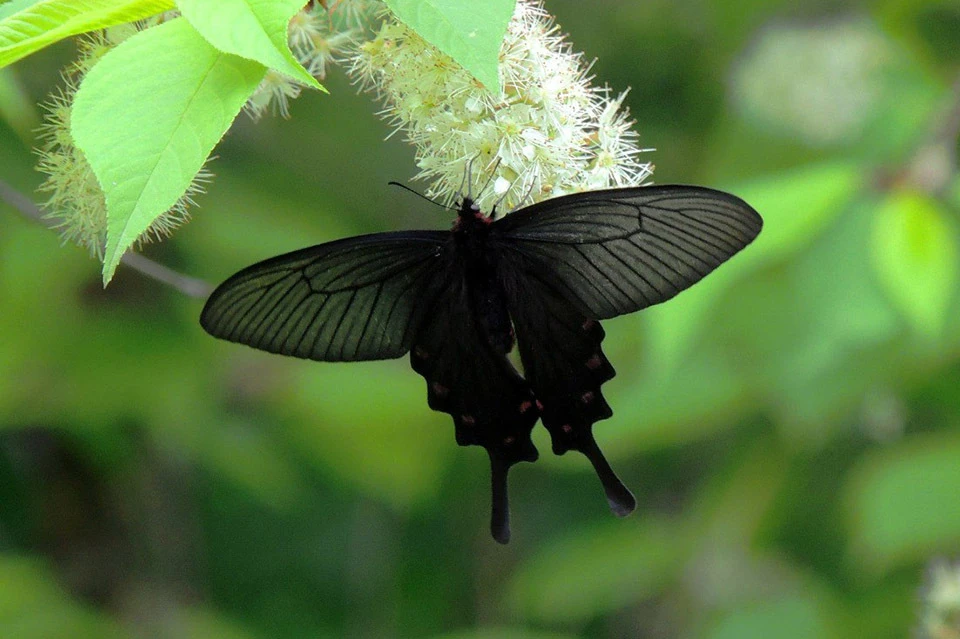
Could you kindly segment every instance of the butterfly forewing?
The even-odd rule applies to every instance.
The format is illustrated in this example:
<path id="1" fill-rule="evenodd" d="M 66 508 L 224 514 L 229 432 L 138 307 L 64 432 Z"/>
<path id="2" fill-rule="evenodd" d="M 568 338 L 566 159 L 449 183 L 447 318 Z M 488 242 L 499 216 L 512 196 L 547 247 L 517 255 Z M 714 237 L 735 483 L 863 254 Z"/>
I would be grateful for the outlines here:
<path id="1" fill-rule="evenodd" d="M 516 253 L 523 255 L 526 268 L 579 308 L 588 318 L 603 319 L 632 312 L 667 300 L 694 284 L 752 241 L 761 230 L 762 219 L 750 206 L 734 196 L 707 188 L 682 186 L 654 186 L 581 193 L 548 200 L 513 213 L 495 223 L 490 247 L 505 254 Z"/>
<path id="2" fill-rule="evenodd" d="M 220 285 L 209 298 L 201 316 L 201 324 L 212 335 L 271 352 L 324 361 L 352 361 L 400 357 L 408 350 L 441 278 L 439 265 L 450 236 L 445 232 L 419 231 L 376 234 L 346 239 L 305 249 L 266 260 L 241 271 Z"/>

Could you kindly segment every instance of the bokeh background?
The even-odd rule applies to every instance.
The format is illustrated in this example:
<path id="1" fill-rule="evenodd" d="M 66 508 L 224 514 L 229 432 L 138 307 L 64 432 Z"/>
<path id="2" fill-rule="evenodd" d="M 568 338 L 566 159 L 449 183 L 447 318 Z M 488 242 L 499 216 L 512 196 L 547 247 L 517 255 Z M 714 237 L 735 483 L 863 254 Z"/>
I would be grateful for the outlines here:
<path id="1" fill-rule="evenodd" d="M 690 182 L 730 190 L 755 205 L 767 223 L 757 242 L 701 284 L 661 307 L 608 322 L 604 348 L 620 374 L 603 388 L 616 414 L 595 427 L 599 443 L 639 500 L 638 511 L 623 521 L 611 516 L 587 461 L 578 455 L 553 456 L 542 428 L 535 435 L 542 459 L 511 472 L 514 538 L 503 548 L 488 536 L 488 462 L 482 449 L 456 447 L 449 417 L 426 408 L 424 381 L 402 360 L 359 364 L 320 364 L 281 358 L 211 339 L 196 322 L 202 304 L 124 267 L 103 291 L 97 262 L 0 202 L 0 636 L 23 638 L 72 637 L 442 637 L 446 639 L 699 638 L 949 638 L 949 578 L 955 582 L 953 615 L 960 616 L 960 569 L 945 563 L 960 554 L 960 189 L 956 161 L 960 123 L 960 6 L 954 0 L 597 2 L 549 0 L 547 7 L 594 65 L 597 82 L 632 89 L 628 101 L 659 183 Z M 216 176 L 190 222 L 168 242 L 146 248 L 150 258 L 212 283 L 261 258 L 346 235 L 404 228 L 446 228 L 450 216 L 385 184 L 413 176 L 412 149 L 375 117 L 379 106 L 333 70 L 326 95 L 311 93 L 291 103 L 291 118 L 239 119 L 210 166 Z M 38 102 L 58 87 L 58 69 L 73 57 L 73 44 L 61 43 L 0 74 L 0 179 L 34 199 L 41 177 L 32 170 Z"/>

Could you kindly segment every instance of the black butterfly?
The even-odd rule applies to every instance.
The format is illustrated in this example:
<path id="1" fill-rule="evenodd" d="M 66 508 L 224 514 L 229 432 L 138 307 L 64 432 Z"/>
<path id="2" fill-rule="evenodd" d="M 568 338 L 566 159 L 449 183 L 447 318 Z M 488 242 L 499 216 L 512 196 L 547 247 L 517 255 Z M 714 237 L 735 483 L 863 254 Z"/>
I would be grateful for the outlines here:
<path id="1" fill-rule="evenodd" d="M 484 446 L 492 467 L 492 534 L 501 544 L 510 540 L 506 473 L 514 463 L 538 459 L 529 433 L 540 418 L 551 435 L 554 454 L 580 450 L 595 467 L 613 512 L 622 517 L 635 509 L 635 499 L 611 469 L 592 437 L 592 424 L 613 415 L 600 386 L 616 374 L 600 348 L 605 334 L 598 321 L 664 302 L 695 283 L 751 242 L 761 230 L 762 220 L 755 210 L 735 196 L 706 188 L 687 186 L 653 186 L 584 192 L 540 202 L 496 220 L 483 214 L 470 198 L 463 199 L 451 231 L 419 231 L 380 233 L 338 240 L 275 257 L 246 268 L 219 286 L 207 301 L 200 322 L 211 335 L 275 353 L 323 361 L 352 361 L 397 358 L 410 351 L 412 368 L 426 379 L 429 407 L 452 415 L 458 444 Z M 524 373 L 521 377 L 507 358 L 516 338 Z"/>

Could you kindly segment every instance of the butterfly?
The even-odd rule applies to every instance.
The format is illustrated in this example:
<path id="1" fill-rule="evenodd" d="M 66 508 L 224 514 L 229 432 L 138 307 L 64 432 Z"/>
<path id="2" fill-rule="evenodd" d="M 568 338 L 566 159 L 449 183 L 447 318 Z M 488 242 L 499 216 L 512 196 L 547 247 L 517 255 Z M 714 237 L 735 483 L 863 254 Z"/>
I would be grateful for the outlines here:
<path id="1" fill-rule="evenodd" d="M 694 284 L 746 246 L 761 232 L 762 219 L 752 207 L 733 195 L 703 187 L 666 185 L 589 191 L 542 201 L 496 219 L 496 210 L 486 216 L 471 198 L 463 197 L 450 231 L 398 231 L 347 238 L 280 255 L 245 268 L 222 283 L 207 300 L 199 322 L 210 335 L 274 353 L 328 362 L 391 359 L 409 353 L 412 368 L 426 379 L 428 407 L 452 415 L 457 444 L 484 446 L 490 459 L 492 492 L 491 533 L 498 542 L 507 544 L 510 534 L 506 475 L 513 464 L 538 458 L 530 433 L 539 419 L 549 432 L 556 455 L 574 450 L 584 454 L 594 467 L 613 513 L 623 517 L 634 510 L 636 501 L 608 464 L 593 436 L 593 424 L 613 415 L 600 387 L 616 374 L 600 347 L 605 333 L 599 322 L 666 301 Z M 523 374 L 507 358 L 516 343 Z"/>

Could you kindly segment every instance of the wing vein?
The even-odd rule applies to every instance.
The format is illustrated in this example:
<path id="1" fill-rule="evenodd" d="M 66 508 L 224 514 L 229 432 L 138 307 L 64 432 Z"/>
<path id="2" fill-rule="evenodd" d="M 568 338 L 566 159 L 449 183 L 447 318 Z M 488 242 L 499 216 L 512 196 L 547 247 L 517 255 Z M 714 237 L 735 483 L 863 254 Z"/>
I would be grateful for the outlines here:
<path id="1" fill-rule="evenodd" d="M 251 322 L 255 321 L 253 328 L 248 331 L 252 340 L 257 342 L 256 346 L 260 346 L 260 340 L 257 336 L 259 330 L 262 324 L 265 320 L 276 307 L 279 302 L 294 288 L 299 280 L 298 278 L 285 288 L 281 287 L 268 289 L 263 297 L 254 304 L 252 308 L 256 309 L 254 318 L 251 318 Z M 271 307 L 269 295 L 279 292 L 273 302 Z"/>
<path id="2" fill-rule="evenodd" d="M 343 350 L 352 325 L 347 322 L 349 310 L 355 300 L 357 292 L 361 289 L 357 288 L 350 291 L 350 296 L 347 301 L 346 305 L 343 310 L 339 315 L 338 319 L 328 342 L 325 354 L 328 358 L 331 353 L 331 348 L 337 343 L 337 336 L 341 329 L 346 325 L 347 334 L 339 346 L 340 353 L 339 360 L 343 360 Z"/>
<path id="3" fill-rule="evenodd" d="M 728 242 L 726 239 L 715 234 L 697 227 L 699 234 L 695 235 L 663 219 L 654 219 L 655 222 L 669 230 L 674 231 L 673 236 L 681 240 L 692 237 L 717 250 L 726 255 L 736 250 L 737 246 Z"/>
<path id="4" fill-rule="evenodd" d="M 377 285 L 373 300 L 370 306 L 370 311 L 367 315 L 366 320 L 357 341 L 356 347 L 354 350 L 354 357 L 359 350 L 370 324 L 375 312 L 376 306 L 383 289 L 385 281 L 377 282 Z"/>
<path id="5" fill-rule="evenodd" d="M 656 291 L 656 287 L 640 272 L 618 255 L 606 244 L 599 245 L 610 255 L 633 273 L 648 286 L 652 289 Z M 640 287 L 637 288 L 644 301 L 646 306 L 649 306 L 651 303 L 645 292 Z"/>

